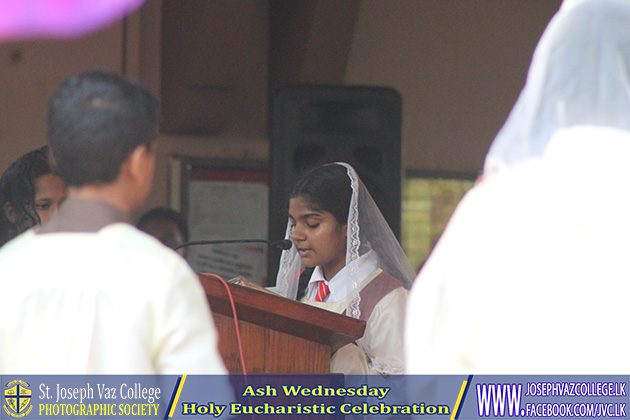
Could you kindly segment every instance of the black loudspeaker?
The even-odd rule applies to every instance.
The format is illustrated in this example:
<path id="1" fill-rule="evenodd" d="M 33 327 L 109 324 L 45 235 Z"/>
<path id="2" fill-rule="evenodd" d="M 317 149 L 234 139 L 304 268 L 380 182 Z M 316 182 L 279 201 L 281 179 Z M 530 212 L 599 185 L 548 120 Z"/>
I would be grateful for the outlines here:
<path id="1" fill-rule="evenodd" d="M 307 170 L 326 163 L 341 161 L 351 164 L 360 176 L 396 236 L 400 241 L 401 223 L 402 158 L 402 101 L 398 92 L 391 88 L 382 87 L 305 85 L 281 87 L 271 101 L 271 137 L 269 215 L 269 239 L 283 239 L 286 230 L 289 194 L 300 175 Z M 281 251 L 270 249 L 268 264 L 268 284 L 274 285 Z"/>

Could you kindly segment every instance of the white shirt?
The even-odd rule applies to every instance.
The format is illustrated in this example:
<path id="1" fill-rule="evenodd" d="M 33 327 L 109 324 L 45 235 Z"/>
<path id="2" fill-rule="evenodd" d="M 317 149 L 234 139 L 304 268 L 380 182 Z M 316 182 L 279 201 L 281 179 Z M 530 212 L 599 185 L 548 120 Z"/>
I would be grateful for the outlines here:
<path id="1" fill-rule="evenodd" d="M 328 281 L 325 280 L 322 272 L 320 266 L 316 266 L 311 276 L 305 295 L 307 300 L 315 300 L 320 280 L 329 286 L 330 292 L 323 302 L 335 302 L 344 300 L 353 286 L 348 276 L 349 271 L 349 267 L 346 265 Z M 369 251 L 358 258 L 355 262 L 357 269 L 357 279 L 363 282 L 372 273 L 378 268 L 378 260 L 377 256 L 373 251 Z"/>
<path id="2" fill-rule="evenodd" d="M 356 375 L 367 374 L 404 374 L 404 348 L 403 344 L 404 316 L 408 292 L 402 285 L 383 297 L 375 306 L 367 322 L 364 335 L 356 341 L 357 345 L 351 344 L 344 346 L 333 355 L 331 362 L 331 372 Z M 351 290 L 352 284 L 348 277 L 349 267 L 345 266 L 328 282 L 331 292 L 323 303 L 314 301 L 318 286 L 317 279 L 324 279 L 318 266 L 314 271 L 309 284 L 304 302 L 308 304 L 338 313 L 344 312 L 349 304 L 346 300 L 347 292 Z M 361 291 L 383 271 L 378 266 L 378 256 L 373 250 L 357 258 L 357 278 L 361 283 L 359 287 Z"/>
<path id="3" fill-rule="evenodd" d="M 95 232 L 64 232 L 40 234 L 30 231 L 9 242 L 0 251 L 0 374 L 225 374 L 226 370 L 217 348 L 217 335 L 203 291 L 196 276 L 181 257 L 155 239 L 126 223 L 112 223 Z"/>
<path id="4" fill-rule="evenodd" d="M 627 333 L 627 323 L 630 318 L 630 264 L 630 194 L 628 188 L 630 177 L 630 134 L 586 126 L 556 133 L 543 158 L 532 160 L 477 185 L 462 200 L 434 251 L 417 278 L 410 294 L 407 314 L 406 333 L 408 373 L 415 374 L 625 374 L 630 370 L 630 339 Z"/>

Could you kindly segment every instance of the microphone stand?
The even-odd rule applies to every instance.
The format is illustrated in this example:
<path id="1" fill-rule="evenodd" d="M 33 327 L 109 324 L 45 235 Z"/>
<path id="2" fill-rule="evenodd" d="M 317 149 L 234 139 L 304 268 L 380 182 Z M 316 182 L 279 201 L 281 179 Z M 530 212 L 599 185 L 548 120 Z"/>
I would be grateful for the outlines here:
<path id="1" fill-rule="evenodd" d="M 203 240 L 187 242 L 178 245 L 172 249 L 176 250 L 185 247 L 197 245 L 220 244 L 232 244 L 255 243 L 262 243 L 277 247 L 283 250 L 287 250 L 292 247 L 292 243 L 289 239 L 277 240 L 273 240 L 269 241 L 260 239 L 237 239 L 233 240 Z"/>

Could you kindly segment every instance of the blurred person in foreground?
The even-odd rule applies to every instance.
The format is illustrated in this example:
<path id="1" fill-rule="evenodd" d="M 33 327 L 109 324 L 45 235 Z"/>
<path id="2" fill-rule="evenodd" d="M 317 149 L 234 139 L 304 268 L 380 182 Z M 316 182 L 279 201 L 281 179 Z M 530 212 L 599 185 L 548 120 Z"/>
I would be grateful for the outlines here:
<path id="1" fill-rule="evenodd" d="M 128 215 L 141 208 L 151 188 L 155 168 L 158 101 L 138 82 L 105 70 L 91 70 L 68 78 L 53 95 L 49 107 L 48 136 L 59 174 L 68 186 L 68 199 L 63 203 L 57 216 L 39 229 L 27 232 L 2 248 L 0 256 L 0 305 L 4 314 L 0 319 L 0 374 L 221 374 L 227 373 L 217 349 L 217 336 L 204 294 L 194 273 L 179 255 L 128 223 Z"/>
<path id="2" fill-rule="evenodd" d="M 444 234 L 414 284 L 409 300 L 406 324 L 406 351 L 409 374 L 626 374 L 630 369 L 630 338 L 626 332 L 630 311 L 630 266 L 627 261 L 630 250 L 630 14 L 630 2 L 623 0 L 566 0 L 547 27 L 536 48 L 523 91 L 486 157 L 483 179 L 462 199 Z"/>

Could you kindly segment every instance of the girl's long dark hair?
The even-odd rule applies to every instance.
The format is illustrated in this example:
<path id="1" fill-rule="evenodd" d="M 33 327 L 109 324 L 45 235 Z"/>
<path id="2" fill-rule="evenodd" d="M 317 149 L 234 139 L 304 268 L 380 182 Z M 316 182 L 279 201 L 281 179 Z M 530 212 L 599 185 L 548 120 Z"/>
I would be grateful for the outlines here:
<path id="1" fill-rule="evenodd" d="M 12 163 L 2 176 L 0 180 L 0 247 L 4 244 L 29 228 L 40 223 L 40 219 L 35 209 L 34 202 L 36 191 L 36 181 L 40 176 L 53 173 L 48 146 L 43 146 L 22 156 Z M 5 211 L 5 206 L 8 202 L 16 214 L 16 222 L 12 223 L 8 218 Z"/>
<path id="2" fill-rule="evenodd" d="M 344 166 L 336 164 L 331 164 L 315 168 L 305 173 L 297 182 L 291 194 L 291 198 L 300 196 L 315 210 L 328 212 L 332 214 L 340 225 L 347 223 L 349 209 L 352 192 L 350 180 L 347 169 Z"/>

